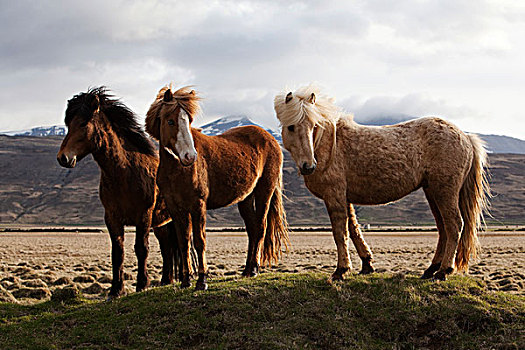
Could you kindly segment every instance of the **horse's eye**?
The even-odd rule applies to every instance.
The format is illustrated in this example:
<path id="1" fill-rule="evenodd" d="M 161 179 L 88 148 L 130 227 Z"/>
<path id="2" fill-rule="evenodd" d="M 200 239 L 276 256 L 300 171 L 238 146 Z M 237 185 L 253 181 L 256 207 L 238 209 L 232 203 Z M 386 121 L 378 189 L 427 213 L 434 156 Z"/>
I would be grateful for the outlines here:
<path id="1" fill-rule="evenodd" d="M 173 120 L 169 119 L 171 120 L 168 120 L 168 125 L 173 126 L 175 124 Z"/>
<path id="2" fill-rule="evenodd" d="M 288 125 L 288 129 L 290 132 L 294 132 L 294 125 L 290 125 L 289 127 Z"/>

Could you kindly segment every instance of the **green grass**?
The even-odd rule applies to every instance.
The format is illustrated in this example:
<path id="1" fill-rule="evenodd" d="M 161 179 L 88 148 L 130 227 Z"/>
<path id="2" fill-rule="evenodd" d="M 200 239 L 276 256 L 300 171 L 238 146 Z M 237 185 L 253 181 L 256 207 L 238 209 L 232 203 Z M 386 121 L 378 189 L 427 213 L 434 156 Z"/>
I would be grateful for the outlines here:
<path id="1" fill-rule="evenodd" d="M 326 274 L 278 274 L 270 273 L 251 279 L 224 278 L 211 280 L 208 291 L 198 292 L 170 287 L 162 287 L 131 295 L 112 302 L 90 302 L 81 298 L 75 299 L 66 304 L 52 301 L 30 306 L 0 303 L 0 348 L 118 348 L 246 348 L 250 349 L 299 348 L 420 349 L 516 349 L 525 348 L 525 297 L 501 293 L 488 292 L 480 281 L 468 277 L 454 276 L 448 281 L 440 283 L 420 280 L 416 277 L 386 274 L 375 274 L 371 276 L 350 276 L 344 282 L 328 283 Z"/>

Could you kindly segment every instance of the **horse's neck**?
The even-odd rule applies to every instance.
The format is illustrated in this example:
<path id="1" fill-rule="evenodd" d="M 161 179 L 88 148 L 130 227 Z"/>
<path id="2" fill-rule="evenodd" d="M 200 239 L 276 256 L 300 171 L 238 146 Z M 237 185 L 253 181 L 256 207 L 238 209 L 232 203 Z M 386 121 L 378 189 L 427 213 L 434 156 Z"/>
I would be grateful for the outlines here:
<path id="1" fill-rule="evenodd" d="M 121 175 L 123 171 L 126 171 L 133 167 L 133 163 L 134 157 L 131 152 L 127 151 L 124 146 L 124 142 L 109 125 L 105 125 L 99 128 L 96 137 L 97 148 L 93 153 L 93 157 L 101 169 L 101 170 L 106 176 L 117 177 Z"/>
<path id="2" fill-rule="evenodd" d="M 337 155 L 335 155 L 337 143 L 337 121 L 335 125 L 332 123 L 327 121 L 322 123 L 319 127 L 318 133 L 322 133 L 316 143 L 314 139 L 314 154 L 317 161 L 318 168 L 321 170 L 326 170 L 333 162 L 333 158 Z"/>

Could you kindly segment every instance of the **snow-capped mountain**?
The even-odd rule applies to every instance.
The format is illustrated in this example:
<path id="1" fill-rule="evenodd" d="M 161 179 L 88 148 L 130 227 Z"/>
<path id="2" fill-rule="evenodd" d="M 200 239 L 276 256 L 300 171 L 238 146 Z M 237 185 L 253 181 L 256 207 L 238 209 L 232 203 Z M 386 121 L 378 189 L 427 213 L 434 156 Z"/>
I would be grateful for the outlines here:
<path id="1" fill-rule="evenodd" d="M 2 134 L 12 136 L 35 136 L 39 137 L 54 136 L 62 136 L 66 135 L 67 131 L 66 127 L 62 125 L 56 125 L 54 126 L 47 126 L 37 127 L 30 129 L 24 130 L 12 131 L 0 132 Z"/>
<path id="2" fill-rule="evenodd" d="M 201 126 L 202 132 L 208 135 L 218 135 L 232 128 L 240 126 L 254 125 L 262 127 L 275 137 L 280 142 L 282 142 L 280 131 L 266 128 L 254 122 L 246 116 L 242 115 L 230 116 L 221 118 Z M 525 140 L 515 138 L 501 135 L 488 135 L 478 134 L 487 144 L 488 151 L 492 153 L 504 153 L 525 154 Z M 0 132 L 0 135 L 17 136 L 35 136 L 39 137 L 54 136 L 64 136 L 67 132 L 67 128 L 63 125 L 50 126 L 36 127 L 31 129 L 15 131 Z M 377 118 L 369 120 L 363 120 L 355 119 L 359 122 L 370 125 L 378 125 L 393 124 L 405 120 L 402 118 Z"/>
<path id="3" fill-rule="evenodd" d="M 204 134 L 212 136 L 220 134 L 232 128 L 240 126 L 244 126 L 253 125 L 261 127 L 267 131 L 271 134 L 281 143 L 281 136 L 279 132 L 262 126 L 254 122 L 247 117 L 243 115 L 238 116 L 229 116 L 221 118 L 207 124 L 200 126 Z"/>

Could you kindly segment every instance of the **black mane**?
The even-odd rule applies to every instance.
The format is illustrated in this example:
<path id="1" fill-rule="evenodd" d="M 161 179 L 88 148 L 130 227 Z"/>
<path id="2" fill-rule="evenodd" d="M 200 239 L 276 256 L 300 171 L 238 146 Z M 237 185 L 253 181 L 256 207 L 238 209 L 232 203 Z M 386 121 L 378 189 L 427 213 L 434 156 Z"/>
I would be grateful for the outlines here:
<path id="1" fill-rule="evenodd" d="M 136 114 L 116 98 L 112 95 L 108 93 L 108 89 L 104 85 L 96 88 L 91 88 L 87 91 L 74 96 L 68 103 L 65 115 L 65 124 L 69 125 L 74 117 L 78 116 L 87 121 L 93 117 L 92 102 L 98 97 L 100 105 L 100 111 L 104 113 L 113 128 L 117 134 L 137 147 L 140 152 L 151 155 L 156 155 L 156 149 L 153 143 L 138 123 Z"/>

